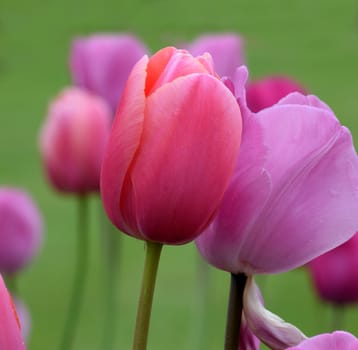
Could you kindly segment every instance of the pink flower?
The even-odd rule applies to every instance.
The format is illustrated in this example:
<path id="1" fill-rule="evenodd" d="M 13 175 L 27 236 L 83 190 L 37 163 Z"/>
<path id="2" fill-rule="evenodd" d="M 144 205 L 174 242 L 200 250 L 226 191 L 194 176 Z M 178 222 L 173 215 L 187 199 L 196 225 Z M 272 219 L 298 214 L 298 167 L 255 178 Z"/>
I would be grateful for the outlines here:
<path id="1" fill-rule="evenodd" d="M 0 190 L 0 272 L 9 274 L 14 273 L 25 267 L 36 254 L 42 242 L 43 235 L 42 230 L 42 218 L 36 205 L 31 198 L 26 192 L 19 189 L 2 187 Z"/>
<path id="2" fill-rule="evenodd" d="M 329 302 L 340 304 L 351 303 L 358 302 L 358 234 L 356 233 L 350 240 L 336 248 L 320 256 L 309 262 L 307 266 L 312 276 L 313 283 L 317 292 L 322 299 Z"/>
<path id="3" fill-rule="evenodd" d="M 13 300 L 17 313 L 18 317 L 21 327 L 21 334 L 24 341 L 27 342 L 31 329 L 31 320 L 29 311 L 27 307 L 23 302 L 23 301 L 16 297 L 14 297 Z"/>
<path id="4" fill-rule="evenodd" d="M 212 57 L 215 65 L 215 69 L 220 76 L 232 76 L 237 68 L 245 63 L 244 51 L 242 38 L 236 34 L 232 33 L 224 33 L 220 34 L 208 34 L 200 36 L 194 41 L 184 47 L 193 55 L 196 56 L 201 55 L 208 51 Z"/>
<path id="5" fill-rule="evenodd" d="M 65 192 L 71 192 L 81 194 L 99 190 L 99 182 L 100 170 L 105 147 L 108 139 L 112 117 L 109 107 L 104 100 L 78 88 L 67 88 L 50 104 L 48 114 L 40 136 L 40 147 L 45 168 L 50 181 L 57 190 Z"/>
<path id="6" fill-rule="evenodd" d="M 9 350 L 25 350 L 26 348 L 24 343 L 21 337 L 20 324 L 13 303 L 2 278 L 0 274 L 0 277 L 0 338 L 0 349 Z"/>
<path id="7" fill-rule="evenodd" d="M 324 334 L 318 335 L 304 341 L 298 345 L 293 347 L 287 348 L 287 350 L 358 350 L 358 339 L 349 333 L 342 331 L 336 331 L 331 334 Z"/>
<path id="8" fill-rule="evenodd" d="M 290 270 L 341 244 L 352 237 L 358 226 L 358 158 L 354 148 L 349 130 L 341 125 L 331 110 L 315 96 L 306 97 L 297 93 L 290 95 L 275 105 L 256 114 L 248 113 L 242 93 L 235 91 L 244 112 L 242 144 L 233 178 L 229 187 L 225 194 L 217 215 L 212 223 L 196 241 L 199 251 L 208 262 L 219 268 L 236 274 L 242 272 L 248 275 L 259 273 L 273 273 Z M 243 85 L 239 78 L 238 87 Z"/>
<path id="9" fill-rule="evenodd" d="M 248 325 L 244 314 L 242 314 L 240 333 L 239 345 L 238 350 L 259 350 L 260 348 L 260 340 L 255 336 L 251 330 Z"/>
<path id="10" fill-rule="evenodd" d="M 263 109 L 271 106 L 277 103 L 280 99 L 293 92 L 299 92 L 306 95 L 306 89 L 302 85 L 288 77 L 282 76 L 271 76 L 263 79 L 248 83 L 246 94 L 247 104 L 250 110 L 254 112 L 258 112 Z"/>
<path id="11" fill-rule="evenodd" d="M 149 51 L 139 39 L 132 35 L 124 34 L 97 34 L 84 38 L 78 38 L 73 41 L 70 57 L 70 67 L 74 83 L 78 86 L 86 89 L 104 98 L 110 105 L 112 110 L 115 111 L 124 87 L 130 72 L 137 61 Z"/>
<path id="12" fill-rule="evenodd" d="M 141 239 L 171 244 L 182 244 L 195 238 L 210 222 L 217 209 L 231 178 L 241 139 L 241 117 L 240 110 L 233 95 L 219 79 L 214 72 L 210 56 L 206 55 L 195 58 L 185 51 L 169 47 L 161 50 L 149 59 L 145 57 L 136 64 L 129 78 L 115 119 L 103 164 L 101 178 L 101 190 L 103 203 L 109 217 L 117 227 L 128 234 Z"/>

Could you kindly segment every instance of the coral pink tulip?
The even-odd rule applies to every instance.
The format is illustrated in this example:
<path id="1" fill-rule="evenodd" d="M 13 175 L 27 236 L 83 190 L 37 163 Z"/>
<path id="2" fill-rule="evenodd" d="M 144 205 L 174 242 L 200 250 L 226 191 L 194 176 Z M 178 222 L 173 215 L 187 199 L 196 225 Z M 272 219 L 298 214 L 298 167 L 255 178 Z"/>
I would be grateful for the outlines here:
<path id="1" fill-rule="evenodd" d="M 40 135 L 40 146 L 44 164 L 50 181 L 56 189 L 60 191 L 81 194 L 99 190 L 99 181 L 101 165 L 105 147 L 108 140 L 112 118 L 110 109 L 103 99 L 78 88 L 67 88 L 50 104 L 47 119 Z"/>
<path id="2" fill-rule="evenodd" d="M 358 339 L 351 334 L 343 331 L 336 331 L 330 334 L 324 334 L 318 335 L 304 341 L 298 345 L 293 347 L 288 348 L 285 350 L 358 350 Z"/>
<path id="3" fill-rule="evenodd" d="M 128 234 L 141 239 L 170 244 L 182 244 L 195 238 L 212 220 L 231 178 L 241 139 L 241 114 L 235 98 L 214 72 L 210 56 L 206 55 L 195 58 L 185 51 L 169 47 L 161 50 L 149 59 L 145 57 L 136 64 L 129 78 L 115 119 L 103 164 L 101 178 L 101 190 L 103 203 L 109 217 L 117 227 Z"/>
<path id="4" fill-rule="evenodd" d="M 282 100 L 277 104 L 256 114 L 244 113 L 242 146 L 238 157 L 236 169 L 230 185 L 224 196 L 217 215 L 212 223 L 196 241 L 199 250 L 205 259 L 216 267 L 236 274 L 240 272 L 250 275 L 258 273 L 273 273 L 290 270 L 301 265 L 346 241 L 353 236 L 358 226 L 358 160 L 349 130 L 341 125 L 331 110 L 315 96 L 305 96 L 295 93 Z M 246 111 L 242 93 L 235 91 L 243 110 Z"/>
<path id="5" fill-rule="evenodd" d="M 326 301 L 338 304 L 353 303 L 358 301 L 358 234 L 356 233 L 351 239 L 338 247 L 318 257 L 307 264 L 307 266 L 312 276 L 313 283 L 317 292 L 322 299 Z"/>
<path id="6" fill-rule="evenodd" d="M 184 46 L 192 55 L 196 56 L 201 55 L 207 52 L 212 56 L 214 63 L 216 72 L 221 76 L 232 76 L 237 68 L 245 63 L 244 47 L 242 38 L 236 34 L 232 33 L 224 33 L 220 34 L 208 34 L 200 36 L 191 43 Z"/>
<path id="7" fill-rule="evenodd" d="M 0 274 L 0 349 L 9 350 L 25 350 L 26 348 L 24 343 L 21 337 L 21 327 L 13 303 L 2 278 Z"/>
<path id="8" fill-rule="evenodd" d="M 148 51 L 144 44 L 135 36 L 127 34 L 98 34 L 83 38 L 78 38 L 73 41 L 70 56 L 70 67 L 74 83 L 78 86 L 86 89 L 104 98 L 110 105 L 113 111 L 115 111 L 124 86 L 133 67 L 136 62 L 145 55 Z"/>
<path id="9" fill-rule="evenodd" d="M 10 274 L 17 272 L 20 269 L 25 267 L 36 254 L 41 244 L 43 235 L 42 232 L 42 218 L 36 205 L 29 195 L 23 190 L 12 188 L 0 188 L 0 272 Z"/>
<path id="10" fill-rule="evenodd" d="M 282 76 L 272 76 L 266 78 L 248 83 L 247 90 L 246 89 L 247 104 L 250 110 L 254 112 L 257 112 L 263 109 L 271 106 L 277 103 L 281 99 L 286 96 L 290 93 L 295 92 L 299 92 L 306 95 L 306 89 L 300 84 L 292 79 L 288 77 Z"/>

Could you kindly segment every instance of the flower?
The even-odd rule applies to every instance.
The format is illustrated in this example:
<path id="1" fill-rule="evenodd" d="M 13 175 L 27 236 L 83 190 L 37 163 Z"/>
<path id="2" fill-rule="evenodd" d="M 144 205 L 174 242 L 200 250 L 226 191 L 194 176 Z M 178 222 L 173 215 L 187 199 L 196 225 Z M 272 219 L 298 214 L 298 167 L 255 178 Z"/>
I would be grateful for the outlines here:
<path id="1" fill-rule="evenodd" d="M 255 114 L 247 112 L 242 92 L 235 92 L 243 109 L 243 140 L 234 175 L 221 203 L 218 213 L 212 223 L 196 240 L 197 247 L 204 258 L 216 267 L 235 274 L 240 272 L 249 275 L 260 273 L 275 273 L 289 270 L 302 265 L 321 254 L 341 244 L 352 237 L 358 226 L 358 158 L 354 148 L 349 130 L 341 125 L 330 108 L 314 96 L 304 96 L 298 93 L 291 94 L 277 104 Z"/>
<path id="2" fill-rule="evenodd" d="M 1 314 L 0 323 L 0 349 L 13 350 L 26 350 L 25 345 L 21 337 L 20 324 L 13 303 L 2 278 L 0 274 L 0 316 Z"/>
<path id="3" fill-rule="evenodd" d="M 26 342 L 28 341 L 29 335 L 31 331 L 31 319 L 29 311 L 27 307 L 22 300 L 16 297 L 13 297 L 13 301 L 16 309 L 19 321 L 21 325 L 21 331 L 22 339 Z"/>
<path id="4" fill-rule="evenodd" d="M 73 80 L 76 85 L 102 97 L 108 102 L 111 107 L 112 111 L 115 111 L 124 86 L 135 63 L 144 55 L 149 51 L 139 39 L 132 35 L 121 33 L 123 34 L 97 34 L 87 37 L 76 38 L 72 44 L 70 56 L 70 67 Z"/>
<path id="5" fill-rule="evenodd" d="M 188 44 L 184 45 L 184 48 L 188 50 L 192 55 L 196 56 L 201 55 L 207 52 L 212 56 L 215 66 L 216 72 L 221 76 L 232 76 L 237 68 L 245 63 L 243 39 L 239 35 L 232 33 L 222 33 L 220 34 L 208 34 L 197 37 L 194 41 Z"/>
<path id="6" fill-rule="evenodd" d="M 40 148 L 45 168 L 50 181 L 55 188 L 60 191 L 81 194 L 99 190 L 99 181 L 101 165 L 105 147 L 108 139 L 112 119 L 110 109 L 103 99 L 78 88 L 66 88 L 50 104 L 46 121 L 41 131 L 40 140 Z"/>
<path id="7" fill-rule="evenodd" d="M 41 246 L 43 236 L 42 225 L 42 218 L 36 205 L 27 192 L 17 188 L 1 187 L 0 192 L 0 272 L 8 274 L 12 274 L 25 267 L 36 254 Z"/>
<path id="8" fill-rule="evenodd" d="M 314 286 L 317 292 L 322 299 L 329 302 L 339 304 L 351 303 L 358 302 L 358 234 L 356 233 L 351 239 L 338 247 L 314 259 L 307 264 L 308 269 L 311 275 Z"/>
<path id="9" fill-rule="evenodd" d="M 102 168 L 101 179 L 101 191 L 103 203 L 109 217 L 116 226 L 129 235 L 146 240 L 171 244 L 182 244 L 195 238 L 209 224 L 217 209 L 231 178 L 241 139 L 241 117 L 240 110 L 233 95 L 215 74 L 210 56 L 206 55 L 195 58 L 185 51 L 169 47 L 159 51 L 149 59 L 145 57 L 138 62 L 131 73 L 115 118 Z"/>
<path id="10" fill-rule="evenodd" d="M 358 339 L 351 334 L 343 331 L 336 331 L 330 334 L 323 334 L 315 336 L 304 341 L 298 345 L 293 347 L 287 348 L 287 350 L 323 350 L 321 349 L 328 350 L 354 350 L 358 349 Z"/>
<path id="11" fill-rule="evenodd" d="M 263 109 L 271 106 L 277 103 L 281 99 L 290 93 L 295 92 L 299 92 L 306 95 L 306 89 L 302 85 L 290 78 L 285 76 L 271 76 L 260 80 L 255 81 L 248 83 L 246 92 L 247 104 L 250 110 L 254 112 L 258 112 Z"/>

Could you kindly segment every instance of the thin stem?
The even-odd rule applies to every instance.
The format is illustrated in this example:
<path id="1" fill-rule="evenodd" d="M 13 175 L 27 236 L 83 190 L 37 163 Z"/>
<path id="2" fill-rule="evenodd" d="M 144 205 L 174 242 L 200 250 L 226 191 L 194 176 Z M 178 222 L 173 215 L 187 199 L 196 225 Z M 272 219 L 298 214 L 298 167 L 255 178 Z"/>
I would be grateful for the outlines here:
<path id="1" fill-rule="evenodd" d="M 146 253 L 144 270 L 143 274 L 141 292 L 139 300 L 133 346 L 133 350 L 145 350 L 147 347 L 147 342 L 152 303 L 158 267 L 162 248 L 162 244 L 150 242 L 146 242 Z"/>
<path id="2" fill-rule="evenodd" d="M 343 330 L 344 326 L 344 321 L 345 309 L 343 305 L 335 304 L 332 307 L 332 331 L 339 330 Z"/>
<path id="3" fill-rule="evenodd" d="M 246 282 L 247 276 L 241 273 L 237 274 L 231 274 L 231 280 L 229 301 L 228 308 L 226 329 L 225 344 L 224 350 L 237 350 L 239 345 L 240 333 L 241 321 L 243 305 L 243 295 Z"/>
<path id="4" fill-rule="evenodd" d="M 79 320 L 80 312 L 82 307 L 83 297 L 88 270 L 88 214 L 88 202 L 87 197 L 81 195 L 78 199 L 78 218 L 77 241 L 76 268 L 67 316 L 62 337 L 59 348 L 61 350 L 70 350 L 72 347 Z"/>

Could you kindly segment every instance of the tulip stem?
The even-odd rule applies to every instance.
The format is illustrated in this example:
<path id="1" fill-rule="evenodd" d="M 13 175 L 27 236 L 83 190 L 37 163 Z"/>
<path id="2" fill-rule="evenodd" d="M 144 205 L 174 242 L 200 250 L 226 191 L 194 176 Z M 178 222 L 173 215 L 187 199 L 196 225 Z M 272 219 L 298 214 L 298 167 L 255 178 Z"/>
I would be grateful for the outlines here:
<path id="1" fill-rule="evenodd" d="M 13 296 L 18 296 L 18 286 L 17 282 L 16 274 L 10 274 L 8 275 L 4 275 L 3 277 L 7 288 Z"/>
<path id="2" fill-rule="evenodd" d="M 77 236 L 76 269 L 72 287 L 69 306 L 61 341 L 59 348 L 61 350 L 70 350 L 72 347 L 79 320 L 80 312 L 82 307 L 84 290 L 85 290 L 85 282 L 87 278 L 88 266 L 88 215 L 88 201 L 86 196 L 79 196 L 78 201 L 78 221 Z"/>
<path id="3" fill-rule="evenodd" d="M 244 274 L 240 273 L 238 274 L 231 274 L 231 279 L 229 300 L 227 316 L 226 332 L 225 339 L 225 350 L 237 350 L 239 346 L 240 331 L 243 306 L 243 296 L 245 285 L 248 277 Z"/>
<path id="4" fill-rule="evenodd" d="M 339 330 L 343 330 L 344 328 L 344 319 L 345 309 L 343 305 L 335 304 L 332 307 L 332 331 Z"/>
<path id="5" fill-rule="evenodd" d="M 146 253 L 144 270 L 143 274 L 141 292 L 139 300 L 133 346 L 133 350 L 145 350 L 147 347 L 147 342 L 152 303 L 158 267 L 162 248 L 162 244 L 146 241 Z"/>

